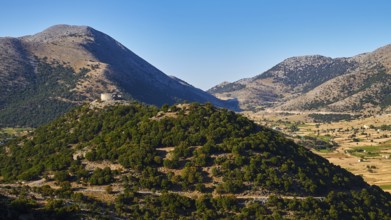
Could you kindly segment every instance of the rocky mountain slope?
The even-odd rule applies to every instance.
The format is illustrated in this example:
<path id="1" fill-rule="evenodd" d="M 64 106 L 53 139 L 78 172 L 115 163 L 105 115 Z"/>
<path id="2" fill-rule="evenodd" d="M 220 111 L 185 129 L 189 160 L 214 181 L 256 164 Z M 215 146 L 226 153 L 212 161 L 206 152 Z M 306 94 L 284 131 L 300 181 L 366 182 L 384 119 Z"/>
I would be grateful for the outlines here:
<path id="1" fill-rule="evenodd" d="M 93 218 L 138 219 L 279 219 L 284 218 L 295 219 L 391 219 L 391 195 L 382 191 L 379 187 L 367 185 L 362 179 L 316 155 L 273 130 L 260 126 L 240 115 L 224 109 L 218 109 L 209 104 L 185 104 L 159 108 L 133 103 L 98 108 L 93 105 L 84 105 L 25 136 L 0 146 L 0 217 L 17 218 L 26 213 L 39 219 L 89 219 Z"/>
<path id="2" fill-rule="evenodd" d="M 331 111 L 335 112 L 390 111 L 391 99 L 391 87 L 389 86 L 391 82 L 391 44 L 371 53 L 363 54 L 349 58 L 330 58 L 317 55 L 313 56 L 292 57 L 287 59 L 265 72 L 252 78 L 245 79 L 232 83 L 224 83 L 210 89 L 209 92 L 219 98 L 226 99 L 237 98 L 242 109 L 253 110 L 267 108 L 282 110 L 301 111 L 305 110 L 314 111 Z"/>
<path id="3" fill-rule="evenodd" d="M 231 107 L 227 102 L 218 99 L 213 96 L 182 81 L 168 76 L 107 35 L 90 27 L 84 26 L 56 25 L 34 35 L 16 38 L 0 38 L 0 126 L 35 126 L 46 122 L 65 112 L 74 105 L 100 98 L 100 93 L 111 92 L 117 92 L 126 98 L 130 98 L 150 104 L 161 105 L 166 103 L 171 104 L 184 101 L 195 102 L 209 102 L 222 107 Z"/>

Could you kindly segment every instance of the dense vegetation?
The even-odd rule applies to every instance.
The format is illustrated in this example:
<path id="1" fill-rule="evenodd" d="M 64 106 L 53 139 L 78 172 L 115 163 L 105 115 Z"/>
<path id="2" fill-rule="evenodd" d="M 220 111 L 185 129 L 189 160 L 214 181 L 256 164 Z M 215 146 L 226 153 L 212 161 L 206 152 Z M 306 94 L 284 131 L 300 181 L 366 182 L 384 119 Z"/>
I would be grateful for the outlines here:
<path id="1" fill-rule="evenodd" d="M 308 115 L 309 117 L 313 118 L 314 122 L 319 123 L 325 123 L 336 122 L 344 120 L 348 121 L 356 119 L 360 116 L 359 115 L 343 114 L 334 113 L 336 114 L 321 114 L 313 113 Z"/>
<path id="2" fill-rule="evenodd" d="M 62 63 L 55 61 L 50 62 L 46 59 L 36 61 L 36 74 L 24 74 L 28 79 L 28 83 L 22 87 L 16 88 L 10 94 L 0 94 L 0 127 L 4 127 L 8 126 L 13 127 L 17 126 L 26 127 L 35 127 L 46 123 L 54 119 L 60 115 L 70 110 L 75 104 L 66 100 L 79 101 L 85 99 L 82 97 L 78 97 L 74 91 L 72 91 L 79 79 L 86 76 L 87 69 L 82 69 L 77 73 L 71 68 Z"/>
<path id="3" fill-rule="evenodd" d="M 381 125 L 381 126 L 376 129 L 379 129 L 384 130 L 391 131 L 391 125 L 388 125 L 385 124 Z M 375 128 L 377 127 L 372 127 Z"/>
<path id="4" fill-rule="evenodd" d="M 64 184 L 56 190 L 49 187 L 19 188 L 12 192 L 16 199 L 8 198 L 0 195 L 0 219 L 14 219 L 27 214 L 34 219 L 83 219 L 89 218 L 98 219 L 218 219 L 281 219 L 285 218 L 292 219 L 317 219 L 321 220 L 340 219 L 389 219 L 389 213 L 388 206 L 380 202 L 387 199 L 383 196 L 378 196 L 382 193 L 377 189 L 371 192 L 365 189 L 359 191 L 341 192 L 331 192 L 322 200 L 311 197 L 303 199 L 296 198 L 286 199 L 276 196 L 271 196 L 265 201 L 252 200 L 248 201 L 237 199 L 233 195 L 214 197 L 210 194 L 205 194 L 195 198 L 190 198 L 174 193 L 164 193 L 159 196 L 142 194 L 128 190 L 118 196 L 112 204 L 106 204 L 73 191 L 69 188 L 69 184 Z M 39 205 L 33 198 L 26 196 L 29 191 L 43 196 L 48 202 L 43 206 Z M 374 195 L 374 192 L 380 193 Z"/>
<path id="5" fill-rule="evenodd" d="M 325 151 L 329 151 L 334 149 L 339 145 L 335 142 L 330 140 L 330 137 L 326 136 L 321 137 L 317 136 L 318 137 L 312 136 L 302 136 L 296 143 L 309 149 L 314 149 L 318 151 L 325 150 Z"/>
<path id="6" fill-rule="evenodd" d="M 31 136 L 12 141 L 1 148 L 0 161 L 1 176 L 6 183 L 21 180 L 53 179 L 59 182 L 69 181 L 81 184 L 104 185 L 116 182 L 125 188 L 125 192 L 117 195 L 115 209 L 118 215 L 123 217 L 176 218 L 183 216 L 201 218 L 253 218 L 258 215 L 267 218 L 287 215 L 290 211 L 298 218 L 312 218 L 335 219 L 354 216 L 363 219 L 383 217 L 391 217 L 391 196 L 377 187 L 370 187 L 362 179 L 338 167 L 269 129 L 257 125 L 245 118 L 230 111 L 216 108 L 209 104 L 202 105 L 196 104 L 173 106 L 163 106 L 160 110 L 155 107 L 133 103 L 128 106 L 109 106 L 103 109 L 96 109 L 86 105 L 79 107 L 51 123 L 35 130 Z M 309 197 L 301 200 L 269 198 L 265 204 L 238 199 L 235 195 L 251 195 L 256 198 L 273 194 Z M 98 164 L 104 162 L 123 167 L 115 170 L 108 168 L 91 170 L 85 165 L 93 162 Z M 201 197 L 193 199 L 183 196 L 183 192 L 196 193 Z M 321 200 L 310 197 L 319 196 Z"/>

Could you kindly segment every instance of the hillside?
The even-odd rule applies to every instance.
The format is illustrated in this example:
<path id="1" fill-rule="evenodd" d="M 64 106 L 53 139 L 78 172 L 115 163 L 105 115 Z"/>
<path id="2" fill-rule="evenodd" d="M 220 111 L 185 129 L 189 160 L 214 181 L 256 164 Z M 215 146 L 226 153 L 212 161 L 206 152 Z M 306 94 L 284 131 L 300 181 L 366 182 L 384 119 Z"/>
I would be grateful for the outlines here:
<path id="1" fill-rule="evenodd" d="M 44 124 L 67 111 L 72 107 L 99 98 L 101 93 L 118 92 L 122 97 L 160 106 L 166 103 L 171 104 L 187 101 L 192 102 L 210 102 L 218 106 L 235 108 L 235 104 L 223 101 L 176 78 L 169 77 L 109 36 L 90 27 L 84 26 L 56 25 L 34 35 L 15 38 L 0 38 L 0 126 L 25 126 L 29 127 Z"/>
<path id="2" fill-rule="evenodd" d="M 317 55 L 313 56 L 292 57 L 285 60 L 263 73 L 251 78 L 241 80 L 231 83 L 225 83 L 211 88 L 208 92 L 222 99 L 230 99 L 234 98 L 238 99 L 241 108 L 245 110 L 258 110 L 268 108 L 276 110 L 293 111 L 315 111 L 338 112 L 385 112 L 390 111 L 391 99 L 389 95 L 391 91 L 389 86 L 391 81 L 391 46 L 389 45 L 372 52 L 348 58 L 331 58 Z"/>
<path id="3" fill-rule="evenodd" d="M 134 103 L 123 105 L 110 105 L 98 108 L 94 105 L 83 105 L 28 135 L 1 146 L 0 161 L 1 180 L 0 191 L 4 196 L 0 207 L 2 215 L 17 216 L 21 214 L 18 209 L 35 216 L 72 218 L 99 217 L 126 219 L 130 218 L 165 219 L 218 219 L 222 218 L 237 219 L 274 219 L 282 217 L 290 219 L 391 219 L 391 195 L 374 186 L 370 186 L 359 177 L 352 174 L 288 140 L 281 134 L 256 124 L 242 116 L 224 109 L 218 109 L 209 104 L 183 104 L 169 107 L 165 105 L 160 108 Z M 22 184 L 13 184 L 21 180 Z"/>

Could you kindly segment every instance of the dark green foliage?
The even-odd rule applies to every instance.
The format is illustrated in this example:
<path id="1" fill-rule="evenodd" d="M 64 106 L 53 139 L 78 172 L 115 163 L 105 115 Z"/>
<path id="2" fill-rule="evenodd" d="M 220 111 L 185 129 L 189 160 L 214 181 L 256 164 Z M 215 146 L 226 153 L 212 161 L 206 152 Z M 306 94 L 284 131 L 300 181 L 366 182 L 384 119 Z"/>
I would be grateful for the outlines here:
<path id="1" fill-rule="evenodd" d="M 292 132 L 295 132 L 299 131 L 299 128 L 297 124 L 293 124 L 289 126 L 289 130 Z"/>
<path id="2" fill-rule="evenodd" d="M 54 177 L 55 180 L 61 182 L 66 181 L 70 179 L 70 177 L 68 173 L 68 171 L 64 170 L 60 171 L 55 172 Z"/>
<path id="3" fill-rule="evenodd" d="M 2 175 L 5 180 L 21 179 L 26 180 L 38 179 L 46 172 L 56 171 L 58 179 L 65 180 L 69 178 L 59 175 L 65 172 L 72 173 L 76 179 L 88 178 L 91 184 L 105 184 L 112 181 L 113 176 L 110 172 L 102 174 L 101 170 L 96 170 L 90 177 L 73 157 L 75 150 L 90 146 L 91 150 L 86 154 L 86 159 L 93 161 L 109 160 L 141 173 L 140 186 L 148 188 L 166 188 L 170 186 L 180 186 L 184 189 L 194 189 L 196 184 L 211 180 L 206 179 L 207 174 L 199 167 L 219 164 L 218 172 L 224 182 L 219 185 L 217 189 L 220 193 L 235 193 L 248 189 L 245 182 L 253 182 L 254 186 L 270 190 L 295 194 L 322 194 L 332 190 L 350 189 L 364 186 L 357 178 L 346 171 L 333 166 L 324 159 L 312 154 L 305 149 L 286 139 L 280 134 L 256 125 L 243 117 L 226 110 L 218 110 L 209 104 L 204 105 L 192 104 L 187 109 L 171 108 L 171 112 L 176 111 L 177 117 L 164 117 L 160 119 L 152 119 L 157 115 L 158 109 L 138 104 L 127 106 L 114 106 L 98 111 L 84 106 L 78 108 L 46 126 L 37 129 L 32 139 L 15 140 L 6 146 L 12 154 L 2 154 L 0 165 Z M 156 169 L 164 164 L 156 148 L 175 146 L 170 158 L 163 161 L 166 167 L 182 169 L 181 175 L 169 177 Z M 228 157 L 223 155 L 232 154 Z M 216 159 L 211 158 L 216 155 Z"/>
<path id="4" fill-rule="evenodd" d="M 313 118 L 316 123 L 322 122 L 323 123 L 337 122 L 340 121 L 344 120 L 349 121 L 355 119 L 357 119 L 360 115 L 342 114 L 319 114 L 313 113 L 308 115 L 309 117 Z"/>
<path id="5" fill-rule="evenodd" d="M 335 147 L 339 145 L 333 141 L 326 141 L 316 137 L 308 136 L 302 136 L 300 140 L 297 141 L 298 144 L 306 147 L 306 148 L 318 150 L 318 151 L 323 150 L 331 150 L 335 148 Z"/>
<path id="6" fill-rule="evenodd" d="M 117 208 L 117 213 L 121 213 L 129 218 L 138 218 L 142 216 L 147 216 L 155 219 L 159 218 L 166 219 L 190 218 L 191 217 L 198 219 L 276 219 L 279 215 L 283 220 L 287 216 L 292 217 L 288 219 L 320 219 L 324 220 L 335 219 L 389 219 L 391 216 L 390 206 L 391 208 L 390 196 L 381 198 L 372 195 L 368 192 L 376 193 L 377 189 L 368 189 L 368 190 L 341 192 L 331 192 L 324 198 L 318 198 L 310 197 L 303 199 L 285 199 L 275 196 L 270 196 L 265 202 L 257 201 L 249 201 L 245 204 L 240 200 L 232 196 L 224 196 L 213 198 L 210 195 L 206 194 L 194 200 L 186 197 L 175 194 L 163 194 L 159 197 L 155 196 L 144 196 L 133 193 L 125 193 L 117 198 L 115 204 Z M 384 203 L 379 201 L 389 201 Z"/>
<path id="7" fill-rule="evenodd" d="M 318 219 L 322 220 L 337 219 L 391 219 L 391 202 L 389 194 L 381 194 L 378 187 L 373 187 L 357 191 L 336 192 L 332 191 L 322 198 L 313 197 L 285 199 L 277 196 L 271 196 L 265 200 L 250 200 L 246 201 L 230 196 L 213 197 L 209 194 L 205 194 L 195 199 L 190 198 L 173 193 L 164 193 L 159 196 L 138 193 L 130 191 L 126 191 L 115 199 L 114 205 L 108 206 L 88 198 L 78 193 L 72 193 L 66 198 L 61 195 L 62 191 L 45 187 L 30 189 L 35 193 L 39 193 L 46 198 L 56 195 L 60 197 L 56 199 L 48 199 L 46 206 L 40 207 L 33 199 L 20 196 L 14 200 L 0 195 L 0 219 L 15 219 L 24 214 L 28 214 L 36 219 L 84 219 L 88 218 L 145 219 L 275 219 L 279 217 L 291 219 Z"/>
<path id="8" fill-rule="evenodd" d="M 112 182 L 114 179 L 113 173 L 110 168 L 107 167 L 103 169 L 103 170 L 99 168 L 95 169 L 95 170 L 89 179 L 89 182 L 93 185 L 104 185 Z"/>
<path id="9" fill-rule="evenodd" d="M 391 125 L 387 125 L 383 124 L 384 125 L 381 125 L 378 129 L 384 130 L 391 131 Z"/>
<path id="10" fill-rule="evenodd" d="M 67 204 L 62 200 L 48 200 L 50 201 L 46 204 L 45 209 L 46 212 L 51 214 L 54 217 L 60 219 L 67 219 L 73 217 L 76 213 L 80 212 L 80 211 L 79 207 L 75 205 L 71 205 Z"/>
<path id="11" fill-rule="evenodd" d="M 37 207 L 37 205 L 36 201 L 26 198 L 20 197 L 14 200 L 10 203 L 11 208 L 17 212 L 22 213 L 28 213 L 28 210 L 30 210 L 35 207 Z"/>
<path id="12" fill-rule="evenodd" d="M 53 173 L 58 181 L 79 181 L 98 185 L 109 184 L 122 179 L 126 192 L 122 195 L 118 195 L 115 207 L 117 214 L 125 218 L 176 219 L 181 217 L 214 219 L 235 216 L 239 218 L 277 218 L 288 214 L 286 210 L 291 210 L 297 218 L 316 218 L 322 216 L 333 218 L 345 217 L 349 215 L 365 218 L 390 216 L 390 196 L 379 189 L 370 187 L 359 177 L 331 164 L 325 159 L 315 155 L 306 149 L 285 138 L 282 134 L 255 124 L 242 116 L 223 109 L 218 109 L 209 104 L 191 104 L 184 107 L 162 107 L 166 115 L 161 115 L 160 110 L 154 107 L 133 103 L 128 106 L 110 106 L 103 109 L 93 109 L 88 106 L 79 107 L 51 123 L 35 130 L 31 136 L 14 140 L 1 147 L 0 162 L 1 175 L 5 181 L 38 179 Z M 321 201 L 314 199 L 291 201 L 272 197 L 267 204 L 249 204 L 228 195 L 254 191 L 295 196 L 319 196 L 333 199 Z M 88 161 L 106 161 L 123 165 L 125 174 L 121 174 L 109 168 L 97 169 L 91 173 L 85 170 L 83 163 Z M 74 194 L 68 182 L 61 182 L 61 188 L 55 193 L 64 199 L 73 199 Z M 181 192 L 196 190 L 205 194 L 196 200 L 181 196 Z M 73 158 L 78 150 L 87 151 L 85 157 Z M 61 213 L 61 209 L 57 210 L 58 201 L 53 203 L 52 210 Z M 341 207 L 334 201 L 343 199 L 345 206 Z M 340 193 L 336 199 L 329 194 L 334 191 Z M 208 196 L 211 192 L 222 197 L 212 198 Z M 161 149 L 172 148 L 169 153 Z M 45 189 L 45 194 L 51 194 L 50 190 Z M 360 203 L 361 208 L 354 208 Z M 166 193 L 167 191 L 180 193 Z"/>
<path id="13" fill-rule="evenodd" d="M 0 94 L 0 126 L 3 127 L 9 126 L 13 127 L 17 126 L 30 127 L 35 127 L 46 123 L 54 119 L 60 115 L 68 111 L 75 105 L 71 102 L 62 101 L 61 99 L 66 99 L 74 101 L 79 101 L 85 99 L 82 97 L 78 97 L 75 92 L 70 91 L 75 87 L 78 80 L 83 77 L 86 77 L 86 71 L 82 69 L 79 73 L 75 73 L 73 69 L 54 61 L 51 63 L 46 63 L 48 62 L 40 59 L 37 63 L 37 69 L 36 74 L 26 75 L 30 78 L 27 84 L 9 94 L 8 93 Z"/>
<path id="14" fill-rule="evenodd" d="M 106 205 L 89 198 L 79 193 L 74 193 L 65 188 L 69 187 L 69 183 L 57 190 L 53 189 L 48 186 L 29 188 L 17 188 L 14 194 L 15 194 L 16 198 L 0 195 L 0 219 L 8 220 L 19 219 L 25 219 L 28 215 L 28 219 L 39 220 L 64 219 L 64 220 L 71 219 L 110 219 L 114 216 L 109 214 L 103 209 L 109 209 Z M 46 199 L 46 203 L 44 204 L 36 202 L 36 198 L 29 193 L 36 195 L 39 194 Z M 67 191 L 66 194 L 63 192 Z"/>
<path id="15" fill-rule="evenodd" d="M 364 189 L 359 191 L 337 192 L 332 191 L 322 200 L 309 197 L 301 200 L 295 199 L 291 200 L 278 198 L 269 199 L 267 205 L 269 207 L 275 207 L 286 212 L 293 212 L 296 219 L 320 219 L 324 220 L 335 219 L 391 219 L 391 213 L 390 209 L 391 205 L 391 196 L 388 194 L 378 194 L 375 192 L 379 192 L 379 188 L 374 187 L 369 189 Z"/>

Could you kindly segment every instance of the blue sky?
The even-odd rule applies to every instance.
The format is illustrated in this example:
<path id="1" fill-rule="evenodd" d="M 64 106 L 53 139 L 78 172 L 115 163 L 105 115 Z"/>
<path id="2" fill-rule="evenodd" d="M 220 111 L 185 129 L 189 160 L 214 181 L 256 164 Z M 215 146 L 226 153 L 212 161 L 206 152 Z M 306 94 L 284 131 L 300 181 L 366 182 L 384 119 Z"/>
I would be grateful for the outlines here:
<path id="1" fill-rule="evenodd" d="M 15 37 L 37 33 L 52 25 L 59 24 L 88 25 L 113 37 L 134 52 L 167 74 L 176 76 L 201 89 L 207 89 L 223 81 L 234 81 L 259 74 L 285 59 L 292 56 L 319 54 L 332 57 L 345 57 L 371 51 L 377 48 L 391 43 L 391 1 L 369 0 L 321 0 L 317 1 L 303 0 L 174 0 L 63 0 L 24 0 L 0 0 L 0 36 L 11 36 Z"/>

